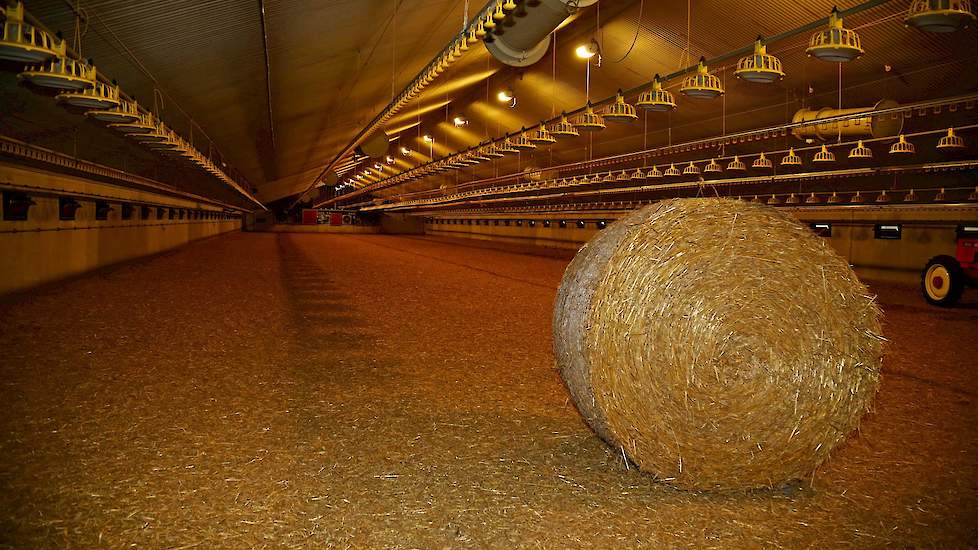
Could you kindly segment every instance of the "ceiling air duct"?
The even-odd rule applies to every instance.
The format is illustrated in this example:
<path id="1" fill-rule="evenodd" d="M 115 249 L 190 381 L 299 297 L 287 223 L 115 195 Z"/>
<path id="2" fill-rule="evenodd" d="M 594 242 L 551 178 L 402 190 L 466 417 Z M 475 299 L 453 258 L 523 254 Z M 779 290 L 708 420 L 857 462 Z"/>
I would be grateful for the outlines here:
<path id="1" fill-rule="evenodd" d="M 872 107 L 864 108 L 840 109 L 825 108 L 816 110 L 802 108 L 794 116 L 791 123 L 806 123 L 805 125 L 793 128 L 792 133 L 796 138 L 804 140 L 813 139 L 825 141 L 842 137 L 871 137 L 876 138 L 897 136 L 902 131 L 903 117 L 890 115 L 873 115 L 877 111 L 897 107 L 897 102 L 884 99 Z M 818 122 L 824 119 L 856 114 L 865 114 L 865 116 L 825 122 Z"/>
<path id="2" fill-rule="evenodd" d="M 506 30 L 504 34 L 499 35 L 491 42 L 485 42 L 485 46 L 496 59 L 505 64 L 516 67 L 525 67 L 534 64 L 544 56 L 549 46 L 549 36 L 559 25 L 579 8 L 588 7 L 598 0 L 541 0 L 537 6 L 527 8 L 527 15 L 515 19 L 514 25 Z"/>

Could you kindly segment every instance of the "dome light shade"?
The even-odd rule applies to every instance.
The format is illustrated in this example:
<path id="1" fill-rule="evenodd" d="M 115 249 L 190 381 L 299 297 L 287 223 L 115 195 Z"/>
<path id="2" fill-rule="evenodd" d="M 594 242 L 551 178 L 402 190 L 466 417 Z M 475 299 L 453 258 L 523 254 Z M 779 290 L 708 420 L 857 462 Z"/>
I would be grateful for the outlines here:
<path id="1" fill-rule="evenodd" d="M 575 127 L 568 120 L 566 114 L 562 114 L 560 121 L 551 126 L 550 131 L 551 135 L 556 136 L 579 136 L 579 133 Z"/>
<path id="2" fill-rule="evenodd" d="M 782 157 L 780 164 L 785 167 L 796 167 L 802 165 L 802 161 L 801 157 L 794 152 L 793 148 L 790 148 L 788 154 Z"/>
<path id="3" fill-rule="evenodd" d="M 606 126 L 601 116 L 595 113 L 590 102 L 588 102 L 584 113 L 582 113 L 574 124 L 575 128 L 581 131 L 586 131 L 591 132 L 604 129 Z"/>
<path id="4" fill-rule="evenodd" d="M 947 150 L 950 149 L 961 149 L 965 148 L 965 143 L 962 137 L 955 134 L 953 128 L 948 128 L 947 134 L 940 139 L 937 145 L 937 149 Z"/>
<path id="5" fill-rule="evenodd" d="M 620 122 L 627 122 L 637 119 L 636 109 L 625 101 L 620 88 L 617 93 L 615 103 L 610 106 L 607 112 L 603 115 L 605 120 Z"/>
<path id="6" fill-rule="evenodd" d="M 668 177 L 673 177 L 680 176 L 681 174 L 680 170 L 676 168 L 674 164 L 670 164 L 670 167 L 664 171 L 664 175 Z"/>
<path id="7" fill-rule="evenodd" d="M 684 168 L 682 173 L 685 175 L 700 175 L 700 170 L 691 160 L 689 165 Z"/>
<path id="8" fill-rule="evenodd" d="M 865 147 L 862 140 L 858 140 L 856 148 L 855 146 L 849 153 L 848 156 L 849 159 L 871 159 L 873 156 L 872 150 L 867 147 Z"/>
<path id="9" fill-rule="evenodd" d="M 739 156 L 735 156 L 731 162 L 727 164 L 726 171 L 746 171 L 746 166 L 744 162 L 739 160 Z"/>
<path id="10" fill-rule="evenodd" d="M 31 25 L 24 23 L 24 9 L 21 1 L 5 8 L 5 18 L 0 35 L 0 60 L 5 60 L 23 63 L 41 63 L 48 60 L 57 55 L 64 55 L 57 46 L 64 46 L 57 39 L 48 33 Z"/>
<path id="11" fill-rule="evenodd" d="M 752 163 L 752 168 L 757 169 L 772 169 L 773 165 L 772 161 L 766 157 L 763 151 L 758 158 Z"/>
<path id="12" fill-rule="evenodd" d="M 826 145 L 822 145 L 821 150 L 814 155 L 813 162 L 820 163 L 825 163 L 832 162 L 836 161 L 834 153 L 828 150 Z"/>
<path id="13" fill-rule="evenodd" d="M 101 82 L 96 82 L 94 86 L 85 90 L 66 91 L 59 93 L 56 97 L 57 101 L 73 106 L 86 109 L 90 109 L 105 110 L 117 107 L 120 103 L 119 94 L 119 90 L 117 86 L 110 86 Z"/>
<path id="14" fill-rule="evenodd" d="M 915 146 L 911 143 L 906 140 L 904 135 L 900 134 L 897 142 L 892 145 L 889 151 L 890 154 L 915 154 Z"/>
<path id="15" fill-rule="evenodd" d="M 954 32 L 966 26 L 975 20 L 975 16 L 971 9 L 970 0 L 913 0 L 905 22 L 921 30 L 929 32 L 942 33 Z"/>
<path id="16" fill-rule="evenodd" d="M 769 83 L 777 81 L 784 77 L 781 61 L 776 57 L 767 53 L 766 48 L 761 37 L 758 37 L 754 45 L 754 50 L 753 54 L 740 59 L 735 74 L 737 77 L 748 82 L 761 83 Z"/>
<path id="17" fill-rule="evenodd" d="M 837 8 L 833 8 L 829 17 L 828 26 L 825 30 L 819 31 L 812 35 L 809 46 L 806 50 L 807 54 L 823 61 L 834 62 L 849 62 L 859 57 L 864 53 L 858 34 L 854 31 L 844 28 L 842 19 L 839 15 Z"/>
<path id="18" fill-rule="evenodd" d="M 653 80 L 652 88 L 642 93 L 636 103 L 637 106 L 646 110 L 656 112 L 663 112 L 675 109 L 676 105 L 675 99 L 672 93 L 664 89 L 661 82 L 658 74 L 656 74 Z"/>
<path id="19" fill-rule="evenodd" d="M 696 72 L 684 79 L 680 92 L 688 97 L 698 99 L 712 99 L 718 97 L 724 93 L 721 83 L 718 77 L 709 73 L 708 68 L 705 62 L 705 58 L 701 57 Z"/>

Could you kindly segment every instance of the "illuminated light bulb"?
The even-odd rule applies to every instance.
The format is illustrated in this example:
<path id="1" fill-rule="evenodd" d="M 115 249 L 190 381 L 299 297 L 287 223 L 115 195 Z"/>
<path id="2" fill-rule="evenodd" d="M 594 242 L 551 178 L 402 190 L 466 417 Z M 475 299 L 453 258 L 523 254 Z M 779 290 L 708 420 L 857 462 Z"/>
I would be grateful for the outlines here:
<path id="1" fill-rule="evenodd" d="M 575 49 L 575 52 L 578 57 L 584 59 L 589 59 L 595 56 L 599 51 L 599 47 L 597 42 L 592 37 L 591 41 L 586 44 L 582 44 Z"/>

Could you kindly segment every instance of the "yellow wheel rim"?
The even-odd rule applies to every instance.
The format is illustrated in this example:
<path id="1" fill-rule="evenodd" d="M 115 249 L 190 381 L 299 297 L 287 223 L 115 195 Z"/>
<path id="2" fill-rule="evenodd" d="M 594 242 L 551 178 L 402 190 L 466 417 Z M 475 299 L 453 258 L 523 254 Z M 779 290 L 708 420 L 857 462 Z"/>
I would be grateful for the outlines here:
<path id="1" fill-rule="evenodd" d="M 942 265 L 933 265 L 927 271 L 925 277 L 925 286 L 928 294 L 935 299 L 942 299 L 947 296 L 950 290 L 950 275 L 946 267 Z"/>

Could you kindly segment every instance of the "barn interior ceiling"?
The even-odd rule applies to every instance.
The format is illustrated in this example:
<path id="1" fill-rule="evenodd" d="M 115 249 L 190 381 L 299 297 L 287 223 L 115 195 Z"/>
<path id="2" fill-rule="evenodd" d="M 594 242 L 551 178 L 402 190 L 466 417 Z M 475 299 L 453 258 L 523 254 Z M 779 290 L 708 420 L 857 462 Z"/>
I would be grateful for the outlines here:
<path id="1" fill-rule="evenodd" d="M 179 133 L 201 135 L 265 204 L 291 205 L 300 197 L 318 204 L 417 165 L 538 124 L 562 113 L 649 83 L 655 73 L 666 75 L 752 44 L 758 36 L 771 37 L 827 17 L 833 1 L 786 2 L 769 0 L 747 3 L 721 0 L 601 1 L 581 9 L 551 35 L 546 55 L 528 67 L 511 67 L 496 60 L 480 41 L 383 123 L 392 162 L 379 174 L 364 175 L 377 161 L 349 154 L 334 165 L 338 180 L 323 182 L 324 169 L 487 4 L 462 0 L 345 0 L 313 2 L 295 0 L 134 2 L 126 0 L 30 0 L 25 8 L 49 28 L 70 34 L 78 15 L 83 15 L 83 53 L 132 96 L 159 104 L 160 117 Z M 709 67 L 727 92 L 717 100 L 692 100 L 679 93 L 680 78 L 664 83 L 677 97 L 678 108 L 668 113 L 638 112 L 638 119 L 513 156 L 362 193 L 364 199 L 397 197 L 488 178 L 790 122 L 800 107 L 871 107 L 883 98 L 905 103 L 978 91 L 978 37 L 973 28 L 948 34 L 926 33 L 904 25 L 909 1 L 880 1 L 844 19 L 846 28 L 858 31 L 866 54 L 851 63 L 828 63 L 805 55 L 811 31 L 770 43 L 767 51 L 781 59 L 786 77 L 771 84 L 749 83 L 735 77 L 737 57 Z M 587 61 L 576 54 L 576 49 L 593 41 L 599 54 Z M 804 144 L 787 137 L 778 140 L 777 149 Z M 866 3 L 854 0 L 837 4 L 843 12 Z M 511 92 L 515 100 L 499 101 L 499 92 Z M 538 2 L 524 2 L 520 9 L 533 10 Z M 913 131 L 933 129 L 923 121 Z M 748 143 L 738 151 L 756 153 Z"/>

